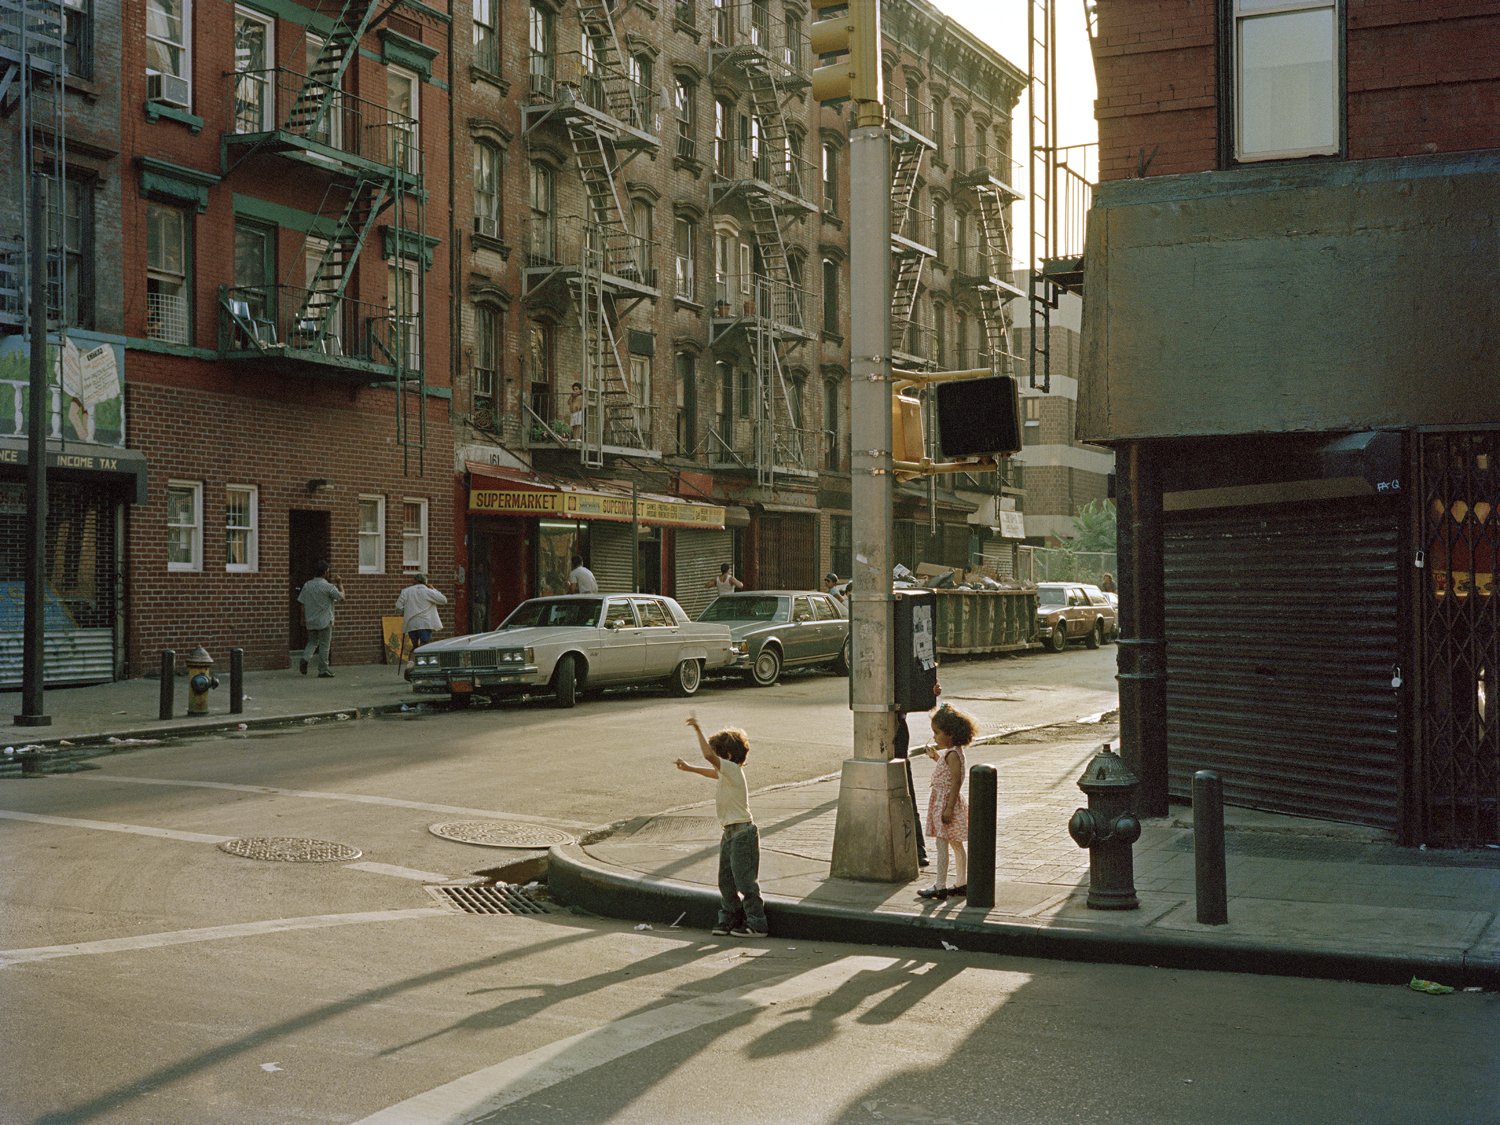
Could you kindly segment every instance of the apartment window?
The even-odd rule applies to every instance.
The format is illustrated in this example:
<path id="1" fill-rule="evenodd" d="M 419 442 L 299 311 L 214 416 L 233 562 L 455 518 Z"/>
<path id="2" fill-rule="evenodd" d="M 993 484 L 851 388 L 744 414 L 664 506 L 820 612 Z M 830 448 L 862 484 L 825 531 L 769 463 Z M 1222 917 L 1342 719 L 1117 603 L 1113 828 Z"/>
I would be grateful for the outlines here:
<path id="1" fill-rule="evenodd" d="M 173 343 L 186 344 L 190 342 L 190 328 L 188 219 L 185 211 L 160 204 L 147 202 L 148 259 L 147 264 L 147 334 L 149 338 Z"/>
<path id="2" fill-rule="evenodd" d="M 530 167 L 529 198 L 531 213 L 532 256 L 545 262 L 553 262 L 555 251 L 555 231 L 553 215 L 554 189 L 554 173 L 552 168 L 542 163 L 533 161 Z"/>
<path id="3" fill-rule="evenodd" d="M 654 240 L 654 209 L 650 203 L 644 200 L 633 200 L 631 206 L 631 221 L 634 240 L 634 261 L 640 280 L 650 285 L 652 278 L 652 262 L 651 258 Z"/>
<path id="4" fill-rule="evenodd" d="M 528 375 L 530 382 L 530 409 L 535 416 L 530 420 L 534 423 L 543 423 L 552 418 L 552 362 L 553 354 L 551 330 L 548 326 L 534 322 L 528 325 Z"/>
<path id="5" fill-rule="evenodd" d="M 88 328 L 94 327 L 93 274 L 93 190 L 90 182 L 49 178 L 46 182 L 49 244 L 63 247 L 63 271 L 60 277 L 54 267 L 49 268 L 48 305 L 67 325 Z"/>
<path id="6" fill-rule="evenodd" d="M 406 367 L 413 370 L 422 368 L 420 318 L 419 314 L 420 280 L 416 263 L 405 260 L 390 263 L 388 274 L 388 310 L 392 326 L 390 349 L 392 359 L 402 355 Z"/>
<path id="7" fill-rule="evenodd" d="M 472 15 L 474 56 L 474 65 L 481 70 L 497 74 L 500 70 L 497 12 L 499 0 L 473 0 Z"/>
<path id="8" fill-rule="evenodd" d="M 542 3 L 534 0 L 529 9 L 529 77 L 531 93 L 550 99 L 553 92 L 553 79 L 554 27 L 552 11 Z"/>
<path id="9" fill-rule="evenodd" d="M 1042 399 L 1037 396 L 1022 398 L 1023 426 L 1023 443 L 1030 445 L 1039 444 L 1041 437 Z"/>
<path id="10" fill-rule="evenodd" d="M 230 485 L 225 489 L 226 570 L 230 572 L 255 572 L 258 568 L 258 489 L 253 486 Z"/>
<path id="11" fill-rule="evenodd" d="M 675 427 L 676 453 L 680 456 L 689 456 L 693 453 L 694 435 L 696 428 L 696 357 L 690 352 L 683 351 L 676 354 L 676 423 Z"/>
<path id="12" fill-rule="evenodd" d="M 946 211 L 944 202 L 939 198 L 933 197 L 931 203 L 933 247 L 937 258 L 941 261 L 946 257 L 945 237 L 946 233 Z"/>
<path id="13" fill-rule="evenodd" d="M 966 160 L 965 139 L 966 135 L 965 124 L 965 117 L 961 110 L 955 109 L 952 115 L 952 142 L 954 147 L 955 167 L 960 172 L 966 169 Z"/>
<path id="14" fill-rule="evenodd" d="M 419 171 L 421 162 L 420 119 L 420 89 L 418 75 L 395 67 L 387 67 L 387 108 L 391 116 L 391 162 L 412 172 Z"/>
<path id="15" fill-rule="evenodd" d="M 839 290 L 839 265 L 829 257 L 822 260 L 823 308 L 823 333 L 830 335 L 840 335 L 838 288 Z"/>
<path id="16" fill-rule="evenodd" d="M 499 364 L 501 335 L 500 310 L 488 305 L 480 305 L 475 307 L 475 344 L 473 356 L 472 391 L 473 405 L 476 410 L 486 409 L 492 412 L 496 409 L 496 390 Z"/>
<path id="17" fill-rule="evenodd" d="M 191 0 L 146 0 L 146 34 L 147 40 L 146 63 L 147 71 L 178 78 L 191 86 L 190 44 L 191 36 Z"/>
<path id="18" fill-rule="evenodd" d="M 651 402 L 652 357 L 648 355 L 633 353 L 629 355 L 629 380 L 632 397 L 637 407 L 644 407 Z"/>
<path id="19" fill-rule="evenodd" d="M 681 77 L 675 80 L 674 103 L 678 128 L 677 155 L 681 158 L 690 160 L 696 158 L 696 142 L 695 85 Z"/>
<path id="20" fill-rule="evenodd" d="M 945 161 L 949 155 L 944 151 L 944 113 L 942 101 L 939 97 L 934 97 L 931 111 L 932 127 L 932 139 L 936 147 L 934 158 L 940 161 Z"/>
<path id="21" fill-rule="evenodd" d="M 428 501 L 424 498 L 408 498 L 403 499 L 403 570 L 407 572 L 425 572 L 427 568 L 428 550 Z"/>
<path id="22" fill-rule="evenodd" d="M 675 295 L 686 300 L 696 300 L 695 276 L 696 228 L 691 218 L 678 215 L 675 220 Z"/>
<path id="23" fill-rule="evenodd" d="M 181 572 L 202 571 L 202 482 L 168 481 L 167 508 L 167 548 L 168 570 Z"/>
<path id="24" fill-rule="evenodd" d="M 826 379 L 824 383 L 824 423 L 826 444 L 824 463 L 826 470 L 837 471 L 841 466 L 840 435 L 841 431 L 840 416 L 839 382 L 835 379 Z"/>
<path id="25" fill-rule="evenodd" d="M 739 290 L 742 297 L 749 297 L 752 288 L 753 272 L 753 255 L 752 248 L 749 243 L 742 241 L 737 244 L 738 256 L 738 268 L 737 273 Z"/>
<path id="26" fill-rule="evenodd" d="M 303 257 L 305 285 L 310 298 L 306 303 L 306 308 L 294 328 L 302 346 L 319 350 L 328 355 L 342 355 L 344 307 L 343 299 L 336 296 L 337 278 L 321 272 L 322 263 L 333 250 L 329 240 L 308 236 L 304 243 Z"/>
<path id="27" fill-rule="evenodd" d="M 840 575 L 852 575 L 852 519 L 847 516 L 830 516 L 831 566 L 834 572 Z"/>
<path id="28" fill-rule="evenodd" d="M 837 167 L 838 147 L 831 143 L 824 143 L 822 147 L 822 179 L 823 209 L 826 214 L 837 215 Z"/>
<path id="29" fill-rule="evenodd" d="M 358 571 L 362 574 L 383 574 L 385 570 L 385 500 L 384 496 L 361 495 L 358 499 Z"/>
<path id="30" fill-rule="evenodd" d="M 334 89 L 331 98 L 326 106 L 319 105 L 319 115 L 307 128 L 307 137 L 335 148 L 341 148 L 343 143 L 343 100 L 341 91 Z M 309 34 L 305 42 L 305 64 L 309 75 L 318 71 L 326 41 L 320 37 Z M 336 45 L 327 63 L 336 63 L 341 56 L 342 48 Z"/>
<path id="31" fill-rule="evenodd" d="M 752 370 L 746 369 L 738 372 L 736 409 L 739 417 L 743 419 L 749 419 L 755 417 L 755 375 Z"/>
<path id="32" fill-rule="evenodd" d="M 275 228 L 237 218 L 235 224 L 234 263 L 234 290 L 231 299 L 244 302 L 244 310 L 256 331 L 275 331 L 268 326 L 275 320 L 275 308 L 272 298 L 275 275 Z M 272 343 L 274 338 L 268 335 L 266 339 L 258 339 L 253 343 Z"/>
<path id="33" fill-rule="evenodd" d="M 633 54 L 627 59 L 627 75 L 631 82 L 630 121 L 632 126 L 647 132 L 654 132 L 655 120 L 652 91 L 653 85 L 653 61 L 649 55 Z"/>
<path id="34" fill-rule="evenodd" d="M 750 115 L 742 113 L 736 113 L 737 127 L 737 142 L 738 158 L 741 165 L 748 165 L 751 151 L 750 142 Z"/>
<path id="35" fill-rule="evenodd" d="M 785 27 L 786 49 L 784 60 L 790 69 L 800 71 L 803 64 L 803 46 L 802 19 L 797 15 L 788 12 L 785 18 Z"/>
<path id="36" fill-rule="evenodd" d="M 490 238 L 498 239 L 500 235 L 501 197 L 501 152 L 497 146 L 487 141 L 477 141 L 474 148 L 474 233 Z"/>
<path id="37" fill-rule="evenodd" d="M 804 290 L 805 282 L 805 261 L 799 256 L 789 256 L 788 261 L 788 269 L 791 291 L 787 296 L 785 314 L 788 320 L 794 327 L 801 329 L 805 322 Z"/>
<path id="38" fill-rule="evenodd" d="M 68 74 L 87 79 L 93 77 L 93 0 L 64 0 L 64 61 Z"/>
<path id="39" fill-rule="evenodd" d="M 1336 0 L 1234 0 L 1233 62 L 1236 159 L 1246 161 L 1332 154 L 1340 151 L 1340 49 Z"/>
<path id="40" fill-rule="evenodd" d="M 733 119 L 733 105 L 726 100 L 718 99 L 715 103 L 714 136 L 714 163 L 716 172 L 721 176 L 727 178 L 732 177 L 732 144 L 730 136 L 731 123 Z"/>
<path id="41" fill-rule="evenodd" d="M 275 127 L 274 64 L 274 21 L 257 13 L 236 7 L 234 17 L 234 130 L 239 133 L 254 133 L 268 131 Z"/>
<path id="42" fill-rule="evenodd" d="M 719 432 L 724 442 L 732 446 L 733 440 L 734 398 L 734 387 L 735 383 L 733 366 L 729 362 L 719 361 L 716 365 L 719 395 Z"/>

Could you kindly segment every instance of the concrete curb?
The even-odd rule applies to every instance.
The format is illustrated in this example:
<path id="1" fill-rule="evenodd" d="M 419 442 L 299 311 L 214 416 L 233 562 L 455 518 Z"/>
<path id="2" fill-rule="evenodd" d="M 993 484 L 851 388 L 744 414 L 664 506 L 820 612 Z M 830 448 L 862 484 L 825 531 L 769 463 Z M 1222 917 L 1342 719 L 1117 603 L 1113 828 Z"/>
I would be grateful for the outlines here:
<path id="1" fill-rule="evenodd" d="M 986 920 L 979 914 L 935 917 L 875 913 L 767 895 L 767 915 L 775 938 L 834 941 L 875 946 L 940 949 L 945 941 L 967 951 L 1072 961 L 1218 971 L 1405 985 L 1415 976 L 1464 987 L 1500 988 L 1500 959 L 1474 959 L 1465 954 L 1445 956 L 1349 952 L 1225 939 L 1204 942 L 1187 935 L 1039 926 Z M 553 847 L 548 858 L 548 887 L 555 900 L 606 917 L 669 924 L 709 929 L 717 917 L 719 899 L 717 889 L 654 877 L 595 862 L 578 844 Z"/>

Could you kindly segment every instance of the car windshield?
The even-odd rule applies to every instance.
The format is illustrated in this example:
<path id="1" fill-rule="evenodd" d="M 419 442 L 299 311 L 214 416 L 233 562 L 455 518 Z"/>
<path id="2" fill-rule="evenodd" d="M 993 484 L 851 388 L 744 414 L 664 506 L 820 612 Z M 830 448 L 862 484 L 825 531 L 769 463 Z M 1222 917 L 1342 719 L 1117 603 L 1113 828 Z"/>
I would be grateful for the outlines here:
<path id="1" fill-rule="evenodd" d="M 1039 605 L 1056 607 L 1067 605 L 1065 591 L 1061 588 L 1049 588 L 1043 587 L 1038 590 Z"/>
<path id="2" fill-rule="evenodd" d="M 701 615 L 699 620 L 705 622 L 748 621 L 762 621 L 769 622 L 779 619 L 785 620 L 785 615 L 782 611 L 784 600 L 774 596 L 730 596 L 717 598 Z"/>
<path id="3" fill-rule="evenodd" d="M 534 627 L 572 627 L 597 625 L 603 602 L 598 597 L 554 600 L 533 600 L 522 603 L 507 617 L 501 626 L 501 630 Z"/>

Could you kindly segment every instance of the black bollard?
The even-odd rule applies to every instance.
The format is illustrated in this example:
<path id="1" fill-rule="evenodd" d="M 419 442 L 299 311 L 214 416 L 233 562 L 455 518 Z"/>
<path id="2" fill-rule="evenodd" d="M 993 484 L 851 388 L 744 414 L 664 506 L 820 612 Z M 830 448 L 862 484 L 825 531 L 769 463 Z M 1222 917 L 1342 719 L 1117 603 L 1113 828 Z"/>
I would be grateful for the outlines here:
<path id="1" fill-rule="evenodd" d="M 230 651 L 230 700 L 229 705 L 231 714 L 239 714 L 243 712 L 243 649 L 233 647 Z"/>
<path id="2" fill-rule="evenodd" d="M 1196 771 L 1193 780 L 1193 816 L 1196 881 L 1197 920 L 1200 924 L 1219 925 L 1228 923 L 1225 850 L 1223 789 L 1222 780 L 1214 771 Z"/>
<path id="3" fill-rule="evenodd" d="M 996 825 L 997 819 L 997 774 L 993 765 L 975 764 L 969 771 L 970 808 L 968 848 L 968 881 L 967 906 L 989 909 L 995 905 Z"/>
<path id="4" fill-rule="evenodd" d="M 173 706 L 175 666 L 175 651 L 164 649 L 161 653 L 159 696 L 159 720 L 169 720 L 173 718 Z"/>

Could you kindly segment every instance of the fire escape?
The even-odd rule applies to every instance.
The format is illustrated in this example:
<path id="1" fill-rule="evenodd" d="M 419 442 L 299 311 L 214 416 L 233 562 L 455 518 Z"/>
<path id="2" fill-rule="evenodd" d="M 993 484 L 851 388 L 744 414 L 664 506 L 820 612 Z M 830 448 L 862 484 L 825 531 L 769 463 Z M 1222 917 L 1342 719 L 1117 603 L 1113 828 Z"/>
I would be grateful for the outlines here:
<path id="1" fill-rule="evenodd" d="M 345 78 L 366 33 L 377 20 L 378 0 L 347 0 L 330 24 L 306 75 L 286 67 L 264 68 L 244 44 L 236 43 L 236 70 L 227 76 L 231 127 L 221 140 L 226 178 L 257 154 L 287 159 L 287 175 L 316 176 L 326 184 L 319 217 L 286 281 L 220 288 L 218 349 L 223 360 L 279 361 L 284 369 L 310 369 L 360 382 L 389 386 L 395 393 L 396 439 L 404 452 L 424 449 L 426 426 L 422 262 L 427 251 L 421 150 L 415 117 L 345 91 Z M 385 300 L 363 299 L 359 264 L 368 243 L 378 230 L 391 265 Z"/>
<path id="2" fill-rule="evenodd" d="M 954 190 L 966 192 L 973 200 L 971 241 L 960 247 L 956 284 L 975 289 L 989 367 L 996 374 L 1016 374 L 1020 363 L 1012 345 L 1009 305 L 1012 300 L 1026 299 L 1027 293 L 1011 281 L 1012 248 L 1008 208 L 1022 195 L 1013 182 L 1018 178 L 1008 157 L 989 146 L 974 146 L 971 153 L 960 154 L 960 164 L 965 168 L 954 176 Z"/>
<path id="3" fill-rule="evenodd" d="M 533 38 L 527 101 L 522 110 L 523 134 L 534 141 L 553 128 L 565 134 L 587 200 L 580 221 L 559 224 L 557 200 L 545 200 L 546 212 L 534 214 L 523 273 L 524 296 L 533 305 L 571 306 L 581 332 L 584 424 L 580 442 L 552 432 L 551 419 L 525 405 L 538 448 L 578 448 L 583 466 L 602 468 L 606 454 L 660 457 L 653 435 L 647 386 L 636 386 L 622 352 L 623 319 L 639 302 L 659 297 L 651 239 L 633 229 L 620 189 L 621 168 L 634 156 L 660 148 L 656 95 L 622 59 L 608 2 L 576 0 L 580 51 L 558 52 Z"/>
<path id="4" fill-rule="evenodd" d="M 931 228 L 931 214 L 917 205 L 922 168 L 929 153 L 935 153 L 937 146 L 931 135 L 932 111 L 910 90 L 904 99 L 897 99 L 890 114 L 892 203 L 890 224 L 893 267 L 891 294 L 891 336 L 893 357 L 899 367 L 910 370 L 936 369 L 935 357 L 915 314 L 926 268 L 936 258 L 935 233 Z"/>
<path id="5" fill-rule="evenodd" d="M 64 0 L 0 0 L 0 119 L 15 119 L 19 146 L 3 164 L 3 218 L 0 222 L 0 333 L 24 332 L 29 336 L 63 326 L 68 305 L 64 259 L 66 162 L 66 115 L 62 89 L 67 57 L 67 21 Z M 43 326 L 31 325 L 27 278 L 33 257 L 31 214 L 33 192 L 43 191 L 48 211 L 43 247 L 48 281 L 48 310 L 59 318 Z"/>
<path id="6" fill-rule="evenodd" d="M 743 263 L 719 262 L 711 345 L 717 349 L 744 349 L 750 361 L 754 390 L 754 417 L 749 420 L 749 449 L 732 433 L 718 434 L 712 454 L 715 460 L 744 463 L 741 452 L 749 452 L 759 485 L 772 486 L 778 473 L 815 476 L 819 460 L 802 420 L 799 392 L 788 376 L 789 355 L 810 340 L 804 289 L 787 248 L 789 226 L 817 210 L 808 198 L 810 165 L 794 147 L 787 116 L 787 99 L 810 83 L 803 69 L 804 45 L 782 20 L 773 17 L 765 0 L 744 0 L 715 8 L 710 51 L 710 68 L 725 85 L 745 91 L 748 110 L 738 156 L 732 136 L 719 136 L 710 201 L 714 210 L 743 222 L 752 239 L 749 299 L 738 303 L 728 281 L 728 269 L 742 270 Z"/>

